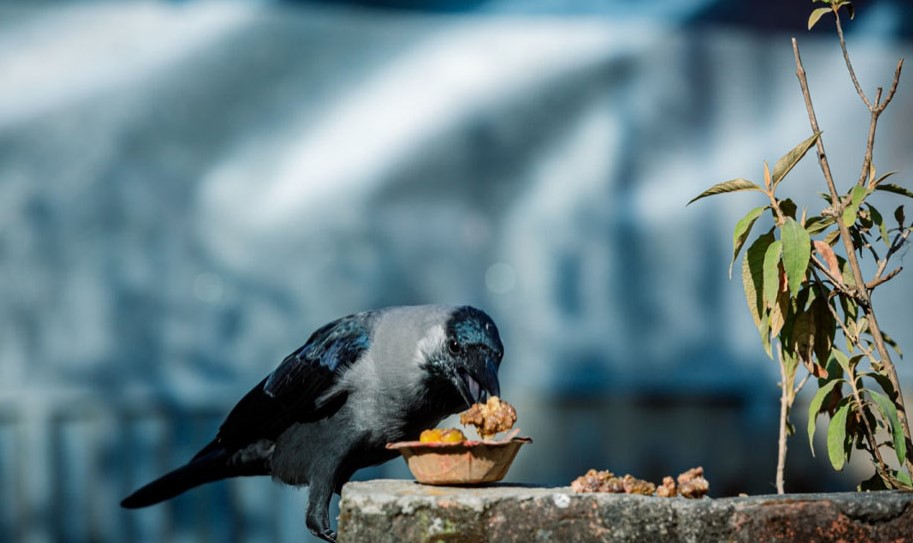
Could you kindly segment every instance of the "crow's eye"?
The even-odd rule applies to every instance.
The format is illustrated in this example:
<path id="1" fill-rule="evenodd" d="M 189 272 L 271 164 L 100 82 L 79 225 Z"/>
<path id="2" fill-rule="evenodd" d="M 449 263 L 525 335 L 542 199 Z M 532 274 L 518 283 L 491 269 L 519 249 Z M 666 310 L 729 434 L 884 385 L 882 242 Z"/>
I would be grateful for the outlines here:
<path id="1" fill-rule="evenodd" d="M 459 343 L 457 341 L 453 339 L 449 341 L 448 345 L 448 349 L 451 354 L 456 355 L 460 353 L 461 351 L 461 347 Z"/>

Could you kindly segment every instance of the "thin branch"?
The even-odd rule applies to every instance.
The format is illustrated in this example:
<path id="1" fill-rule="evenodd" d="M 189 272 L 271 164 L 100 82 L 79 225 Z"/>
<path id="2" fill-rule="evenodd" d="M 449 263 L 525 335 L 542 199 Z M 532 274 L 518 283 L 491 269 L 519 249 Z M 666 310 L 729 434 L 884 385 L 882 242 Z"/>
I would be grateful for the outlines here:
<path id="1" fill-rule="evenodd" d="M 806 373 L 805 377 L 798 383 L 794 390 L 793 395 L 798 395 L 798 394 L 806 384 L 809 380 L 812 375 L 811 373 Z"/>
<path id="2" fill-rule="evenodd" d="M 857 404 L 858 408 L 856 415 L 862 422 L 866 433 L 866 439 L 868 440 L 873 453 L 876 458 L 878 463 L 876 467 L 882 473 L 886 475 L 889 474 L 889 469 L 881 454 L 879 446 L 873 430 L 868 420 L 865 416 L 864 411 L 865 404 L 863 402 L 858 388 L 856 385 L 856 378 L 855 374 L 851 374 L 847 380 L 852 390 L 853 397 Z"/>
<path id="3" fill-rule="evenodd" d="M 832 284 L 834 288 L 843 294 L 856 299 L 858 297 L 855 292 L 849 289 L 842 280 L 831 273 L 829 269 L 814 256 L 811 256 L 811 262 L 815 268 L 822 272 Z"/>
<path id="4" fill-rule="evenodd" d="M 885 258 L 879 261 L 877 270 L 873 281 L 879 280 L 886 269 L 890 259 L 905 243 L 910 234 L 911 230 L 909 229 L 904 229 L 896 236 L 885 256 Z"/>
<path id="5" fill-rule="evenodd" d="M 870 173 L 873 156 L 875 138 L 878 119 L 882 111 L 881 109 L 869 107 L 870 111 L 870 118 L 869 131 L 867 137 L 866 149 L 859 180 L 856 184 L 861 186 L 865 185 Z M 875 99 L 876 104 L 880 101 L 883 90 L 880 86 L 876 91 Z"/>
<path id="6" fill-rule="evenodd" d="M 847 50 L 839 14 L 838 9 L 834 9 L 836 25 L 840 45 L 847 68 L 857 93 L 863 101 L 870 111 L 872 111 L 873 107 L 861 87 L 854 70 Z M 878 102 L 876 98 L 876 104 Z"/>
<path id="7" fill-rule="evenodd" d="M 764 192 L 768 197 L 771 203 L 771 207 L 774 211 L 776 216 L 776 222 L 777 226 L 784 224 L 786 220 L 785 216 L 780 207 L 773 190 L 768 190 Z"/>
<path id="8" fill-rule="evenodd" d="M 821 131 L 819 127 L 812 103 L 805 70 L 801 60 L 796 38 L 792 38 L 792 45 L 796 62 L 796 75 L 799 80 L 805 103 L 810 123 L 813 133 L 817 133 Z M 843 210 L 843 206 L 837 191 L 825 152 L 823 142 L 823 137 L 818 137 L 816 144 L 820 165 L 830 192 L 832 203 L 839 228 L 842 224 L 839 218 Z"/>
<path id="9" fill-rule="evenodd" d="M 897 90 L 902 70 L 904 59 L 900 58 L 896 67 L 891 86 L 885 99 L 876 106 L 879 111 L 883 111 L 892 100 Z"/>
<path id="10" fill-rule="evenodd" d="M 899 267 L 893 270 L 886 275 L 877 277 L 871 281 L 866 284 L 866 289 L 870 291 L 882 284 L 894 278 L 897 274 L 901 272 L 903 268 Z"/>
<path id="11" fill-rule="evenodd" d="M 860 286 L 856 296 L 864 303 L 860 304 L 886 376 L 895 390 L 901 390 L 895 367 L 888 351 L 876 317 L 872 310 L 869 292 L 862 288 L 865 284 L 848 227 L 838 218 L 837 224 L 844 247 L 848 263 L 853 273 L 854 284 Z M 796 39 L 792 38 L 792 43 L 796 65 L 796 73 L 803 95 L 811 127 L 814 133 L 820 132 L 811 98 L 805 71 L 802 64 Z M 818 137 L 817 144 L 819 162 L 836 211 L 841 212 L 843 207 L 838 194 L 823 145 L 823 138 Z M 898 414 L 898 418 L 908 443 L 913 443 L 902 394 L 898 393 L 894 401 Z M 872 121 L 870 125 L 870 136 L 867 146 L 867 160 L 860 183 L 864 183 L 867 176 L 874 142 L 874 131 L 880 111 L 872 111 Z M 854 82 L 858 86 L 846 52 L 841 29 L 838 23 L 841 45 Z M 907 457 L 905 465 L 909 472 L 913 473 L 913 459 Z M 871 110 L 871 105 L 862 93 L 862 97 Z M 894 77 L 899 80 L 899 70 Z M 880 88 L 877 94 L 880 101 Z"/>

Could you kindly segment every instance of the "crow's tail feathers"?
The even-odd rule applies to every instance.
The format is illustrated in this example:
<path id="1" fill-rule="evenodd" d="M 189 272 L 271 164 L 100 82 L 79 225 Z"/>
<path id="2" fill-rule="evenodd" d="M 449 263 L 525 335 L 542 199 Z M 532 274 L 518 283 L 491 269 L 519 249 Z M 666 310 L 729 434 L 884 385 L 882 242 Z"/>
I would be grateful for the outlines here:
<path id="1" fill-rule="evenodd" d="M 237 469 L 230 466 L 229 462 L 230 454 L 214 439 L 195 456 L 191 461 L 142 487 L 124 499 L 121 503 L 122 507 L 132 509 L 153 505 L 178 495 L 190 489 L 203 484 L 242 474 Z"/>

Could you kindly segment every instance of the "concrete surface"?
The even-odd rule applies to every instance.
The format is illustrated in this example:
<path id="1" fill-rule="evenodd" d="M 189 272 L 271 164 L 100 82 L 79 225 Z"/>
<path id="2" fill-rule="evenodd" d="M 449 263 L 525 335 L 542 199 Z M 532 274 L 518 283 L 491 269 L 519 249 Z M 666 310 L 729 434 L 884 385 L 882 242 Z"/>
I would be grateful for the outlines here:
<path id="1" fill-rule="evenodd" d="M 370 542 L 582 542 L 756 542 L 761 541 L 794 542 L 913 542 L 913 493 L 890 492 L 774 495 L 695 500 L 616 494 L 574 494 L 569 487 L 548 488 L 506 484 L 469 488 L 427 486 L 403 479 L 347 483 L 343 490 L 339 521 L 339 543 Z"/>

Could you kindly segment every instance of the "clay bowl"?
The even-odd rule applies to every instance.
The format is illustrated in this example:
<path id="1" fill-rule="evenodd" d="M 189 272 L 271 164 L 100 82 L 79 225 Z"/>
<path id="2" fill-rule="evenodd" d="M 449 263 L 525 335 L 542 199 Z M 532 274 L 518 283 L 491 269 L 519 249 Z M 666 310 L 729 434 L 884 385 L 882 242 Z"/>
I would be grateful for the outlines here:
<path id="1" fill-rule="evenodd" d="M 391 443 L 386 445 L 388 449 L 397 450 L 402 454 L 411 472 L 418 482 L 433 485 L 468 485 L 497 482 L 503 479 L 522 445 L 531 442 L 530 438 L 510 435 L 501 440 L 471 441 L 467 440 L 459 443 L 424 443 L 417 441 Z"/>

